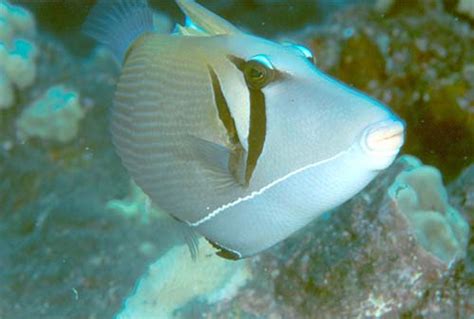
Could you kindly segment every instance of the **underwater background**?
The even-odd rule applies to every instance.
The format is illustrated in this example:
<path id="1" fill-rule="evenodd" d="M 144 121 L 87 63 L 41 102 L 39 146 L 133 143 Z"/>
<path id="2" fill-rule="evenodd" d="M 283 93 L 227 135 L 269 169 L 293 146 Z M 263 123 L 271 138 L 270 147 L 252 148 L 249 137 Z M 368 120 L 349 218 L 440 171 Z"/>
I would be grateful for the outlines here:
<path id="1" fill-rule="evenodd" d="M 334 318 L 474 318 L 474 0 L 203 0 L 199 2 L 245 30 L 280 41 L 302 43 L 313 51 L 318 68 L 388 104 L 407 124 L 406 142 L 399 159 L 353 199 L 328 213 L 278 245 L 254 257 L 234 262 L 215 257 L 213 249 L 202 241 L 196 261 L 192 260 L 183 239 L 172 228 L 166 216 L 152 208 L 148 198 L 131 182 L 112 145 L 109 130 L 110 107 L 119 70 L 109 53 L 79 31 L 94 1 L 0 1 L 0 318 Z M 183 18 L 173 0 L 151 1 L 158 28 L 167 33 Z"/>

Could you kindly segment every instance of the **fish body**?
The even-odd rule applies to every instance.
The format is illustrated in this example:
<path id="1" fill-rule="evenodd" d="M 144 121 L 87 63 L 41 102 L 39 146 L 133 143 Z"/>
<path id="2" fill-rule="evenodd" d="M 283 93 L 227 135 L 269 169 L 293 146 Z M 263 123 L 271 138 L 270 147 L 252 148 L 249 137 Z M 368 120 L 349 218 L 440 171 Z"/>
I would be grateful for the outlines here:
<path id="1" fill-rule="evenodd" d="M 134 27 L 125 38 L 127 43 L 108 41 L 119 37 L 117 28 L 93 29 L 103 8 L 93 13 L 89 22 L 90 33 L 111 48 L 123 65 L 117 88 L 112 115 L 112 134 L 118 153 L 134 180 L 150 197 L 155 204 L 205 237 L 218 248 L 220 256 L 236 259 L 256 254 L 286 238 L 324 212 L 339 205 L 356 194 L 393 161 L 403 143 L 404 124 L 387 107 L 327 76 L 314 65 L 307 49 L 294 45 L 284 45 L 242 32 L 229 23 L 193 1 L 187 0 L 177 1 L 188 17 L 186 26 L 178 26 L 179 34 L 165 35 L 153 32 L 149 22 L 149 10 L 144 1 L 131 3 L 125 0 L 119 2 Z M 114 21 L 123 21 L 119 14 Z"/>

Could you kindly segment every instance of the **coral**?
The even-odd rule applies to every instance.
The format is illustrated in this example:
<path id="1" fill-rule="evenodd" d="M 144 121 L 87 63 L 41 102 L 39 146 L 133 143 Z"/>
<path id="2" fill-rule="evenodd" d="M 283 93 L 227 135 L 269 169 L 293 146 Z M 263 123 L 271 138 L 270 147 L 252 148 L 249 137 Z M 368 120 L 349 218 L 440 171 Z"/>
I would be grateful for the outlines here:
<path id="1" fill-rule="evenodd" d="M 459 13 L 464 14 L 471 18 L 472 19 L 474 19 L 474 2 L 471 0 L 459 0 L 456 9 Z"/>
<path id="2" fill-rule="evenodd" d="M 20 139 L 25 140 L 31 137 L 38 137 L 43 139 L 65 143 L 71 141 L 77 134 L 79 127 L 79 121 L 84 117 L 85 112 L 79 102 L 79 96 L 77 92 L 68 89 L 63 86 L 59 85 L 50 88 L 38 99 L 24 109 L 17 121 L 17 134 Z"/>
<path id="3" fill-rule="evenodd" d="M 175 246 L 149 267 L 147 274 L 141 279 L 134 294 L 128 298 L 122 311 L 117 315 L 117 319 L 148 318 L 175 318 L 178 310 L 194 299 L 199 299 L 210 304 L 232 298 L 240 287 L 244 285 L 251 276 L 246 265 L 246 261 L 228 261 L 216 256 L 214 249 L 202 238 L 198 255 L 196 261 L 191 260 L 186 246 Z"/>
<path id="4" fill-rule="evenodd" d="M 38 53 L 36 46 L 31 40 L 34 36 L 36 31 L 34 18 L 28 11 L 18 6 L 14 6 L 3 0 L 0 0 L 0 92 L 2 93 L 0 99 L 0 109 L 10 108 L 14 102 L 14 93 L 13 91 L 14 85 L 20 89 L 24 89 L 32 85 L 36 76 L 36 66 L 35 61 Z"/>
<path id="5" fill-rule="evenodd" d="M 447 193 L 442 183 L 442 178 L 440 172 L 432 167 L 426 166 L 422 166 L 418 162 L 418 167 L 414 168 L 410 171 L 402 172 L 396 179 L 388 191 L 389 196 L 395 203 L 400 213 L 407 218 L 414 235 L 423 248 L 440 259 L 445 263 L 449 264 L 457 259 L 465 257 L 467 242 L 469 235 L 469 226 L 463 217 L 453 207 L 449 205 Z M 415 160 L 409 159 L 414 162 Z"/>
<path id="6" fill-rule="evenodd" d="M 376 0 L 374 7 L 375 7 L 375 10 L 381 13 L 387 13 L 391 8 L 394 4 L 395 0 Z"/>
<path id="7" fill-rule="evenodd" d="M 18 32 L 27 36 L 31 36 L 35 34 L 36 30 L 35 21 L 32 14 L 28 11 L 19 6 L 12 5 L 5 0 L 1 0 L 0 3 L 0 17 L 6 21 L 7 25 L 11 25 L 12 30 L 13 29 L 12 33 Z M 5 37 L 0 40 L 5 41 Z"/>
<path id="8" fill-rule="evenodd" d="M 128 218 L 140 217 L 146 224 L 150 217 L 160 218 L 165 216 L 165 213 L 153 206 L 150 199 L 132 179 L 130 182 L 130 188 L 129 195 L 123 199 L 115 199 L 108 201 L 106 205 L 106 209 L 113 211 L 119 214 Z"/>

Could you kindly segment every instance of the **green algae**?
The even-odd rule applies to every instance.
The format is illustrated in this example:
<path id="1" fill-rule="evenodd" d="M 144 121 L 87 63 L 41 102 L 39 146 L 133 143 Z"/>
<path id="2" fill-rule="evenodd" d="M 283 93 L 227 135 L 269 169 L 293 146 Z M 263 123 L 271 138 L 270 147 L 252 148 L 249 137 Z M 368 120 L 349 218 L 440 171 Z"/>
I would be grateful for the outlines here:
<path id="1" fill-rule="evenodd" d="M 389 106 L 407 122 L 406 142 L 402 152 L 419 157 L 425 163 L 438 167 L 448 182 L 456 177 L 462 169 L 474 161 L 474 87 L 472 64 L 474 60 L 474 34 L 471 26 L 444 11 L 440 1 L 429 1 L 424 3 L 416 2 L 411 3 L 401 2 L 403 6 L 397 6 L 387 14 L 356 8 L 340 13 L 336 18 L 332 27 L 316 29 L 312 32 L 306 32 L 304 37 L 316 53 L 321 68 L 361 90 L 379 99 Z"/>

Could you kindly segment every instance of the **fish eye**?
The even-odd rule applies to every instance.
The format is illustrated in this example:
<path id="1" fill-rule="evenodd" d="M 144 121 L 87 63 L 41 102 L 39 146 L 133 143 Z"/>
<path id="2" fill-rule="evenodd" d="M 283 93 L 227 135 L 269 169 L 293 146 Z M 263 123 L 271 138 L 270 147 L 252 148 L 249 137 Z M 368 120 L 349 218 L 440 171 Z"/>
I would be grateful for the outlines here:
<path id="1" fill-rule="evenodd" d="M 308 59 L 310 62 L 315 64 L 315 59 L 311 51 L 307 48 L 301 45 L 293 45 L 293 47 L 294 47 L 300 51 L 306 59 Z"/>
<path id="2" fill-rule="evenodd" d="M 246 81 L 249 86 L 254 89 L 261 89 L 273 80 L 275 75 L 275 71 L 273 66 L 267 56 L 263 55 L 257 55 L 248 60 L 245 64 L 243 72 Z"/>

